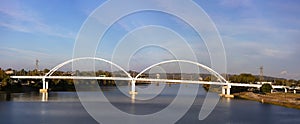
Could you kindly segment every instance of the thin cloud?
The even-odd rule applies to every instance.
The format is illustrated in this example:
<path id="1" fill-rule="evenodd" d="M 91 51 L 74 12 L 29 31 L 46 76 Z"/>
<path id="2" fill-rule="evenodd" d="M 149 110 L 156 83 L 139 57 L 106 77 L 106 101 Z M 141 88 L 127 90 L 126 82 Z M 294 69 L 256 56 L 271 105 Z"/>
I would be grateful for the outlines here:
<path id="1" fill-rule="evenodd" d="M 265 48 L 262 52 L 262 54 L 270 57 L 283 58 L 289 55 L 290 52 L 286 51 L 277 50 L 275 49 Z"/>
<path id="2" fill-rule="evenodd" d="M 289 73 L 285 70 L 279 73 L 282 75 L 287 75 Z"/>
<path id="3" fill-rule="evenodd" d="M 247 7 L 252 6 L 252 4 L 250 0 L 221 0 L 220 3 L 220 5 L 228 7 L 235 7 L 246 6 Z"/>
<path id="4" fill-rule="evenodd" d="M 31 31 L 27 28 L 21 25 L 10 24 L 8 23 L 0 22 L 0 27 L 4 27 L 9 29 L 21 32 L 31 33 Z"/>
<path id="5" fill-rule="evenodd" d="M 31 33 L 40 33 L 52 36 L 60 37 L 65 38 L 75 38 L 75 34 L 62 28 L 55 27 L 48 25 L 42 21 L 42 19 L 37 12 L 23 5 L 22 6 L 17 3 L 13 2 L 3 2 L 3 4 L 0 4 L 0 16 L 2 16 L 3 17 L 1 23 L 0 22 L 0 27 L 4 27 L 11 30 L 20 32 Z"/>
<path id="6" fill-rule="evenodd" d="M 29 58 L 36 57 L 36 58 L 41 57 L 54 57 L 49 54 L 39 51 L 28 50 L 15 48 L 0 48 L 1 52 L 2 50 L 1 54 L 7 56 L 15 57 L 16 56 L 25 58 Z"/>
<path id="7" fill-rule="evenodd" d="M 300 73 L 298 73 L 288 72 L 287 70 L 283 70 L 283 72 L 282 70 L 278 76 L 281 77 L 288 77 L 289 80 L 289 78 L 292 79 L 299 79 L 300 77 Z"/>

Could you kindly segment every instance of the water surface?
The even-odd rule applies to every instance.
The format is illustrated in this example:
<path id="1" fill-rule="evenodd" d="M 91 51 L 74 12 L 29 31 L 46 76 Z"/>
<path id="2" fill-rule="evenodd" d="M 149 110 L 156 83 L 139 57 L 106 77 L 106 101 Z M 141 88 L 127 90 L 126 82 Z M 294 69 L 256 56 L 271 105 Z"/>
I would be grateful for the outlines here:
<path id="1" fill-rule="evenodd" d="M 12 124 L 19 123 L 26 124 L 39 123 L 56 124 L 60 123 L 64 124 L 83 123 L 88 123 L 90 124 L 97 123 L 87 112 L 81 104 L 76 93 L 77 92 L 49 92 L 48 94 L 32 93 L 22 93 L 0 94 L 0 124 Z M 280 124 L 284 123 L 291 124 L 300 124 L 300 110 L 288 108 L 246 100 L 238 99 L 231 99 L 221 98 L 215 109 L 212 112 L 205 120 L 198 120 L 198 115 L 205 97 L 205 90 L 199 89 L 197 98 L 189 111 L 176 123 L 211 123 L 215 124 L 222 123 L 254 124 L 252 123 L 260 124 L 264 124 L 268 123 L 273 124 Z M 133 103 L 131 99 L 124 95 L 115 87 L 104 87 L 104 93 L 113 105 L 123 111 L 128 113 L 141 115 L 154 113 L 168 106 L 169 103 L 175 98 L 179 85 L 173 85 L 165 88 L 163 92 L 157 97 L 153 99 L 144 101 L 140 100 L 137 100 Z M 115 118 L 112 114 L 109 119 L 113 119 Z M 187 87 L 193 87 L 193 85 L 188 85 Z"/>

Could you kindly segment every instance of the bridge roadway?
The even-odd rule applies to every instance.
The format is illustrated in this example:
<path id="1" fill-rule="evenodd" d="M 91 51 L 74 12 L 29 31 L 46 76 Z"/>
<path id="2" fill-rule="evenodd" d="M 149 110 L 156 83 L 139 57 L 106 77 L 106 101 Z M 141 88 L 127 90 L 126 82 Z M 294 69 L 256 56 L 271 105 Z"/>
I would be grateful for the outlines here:
<path id="1" fill-rule="evenodd" d="M 49 79 L 80 79 L 85 80 L 89 79 L 96 80 L 117 80 L 130 81 L 135 83 L 132 83 L 132 91 L 136 91 L 135 90 L 135 84 L 137 81 L 150 82 L 163 82 L 174 83 L 193 84 L 202 84 L 219 85 L 223 86 L 222 89 L 222 94 L 229 97 L 232 97 L 232 95 L 230 95 L 230 90 L 231 86 L 248 87 L 252 87 L 259 88 L 263 85 L 259 84 L 255 84 L 237 83 L 221 82 L 203 81 L 184 80 L 165 79 L 159 79 L 141 78 L 137 78 L 119 77 L 105 77 L 79 76 L 11 76 L 11 78 L 16 79 L 44 79 L 42 80 Z M 278 86 L 274 85 L 271 87 L 281 89 L 285 89 L 285 92 L 287 92 L 287 88 L 290 88 L 287 86 Z M 46 82 L 46 89 L 48 89 L 48 82 Z M 134 92 L 129 92 L 132 93 L 134 94 Z"/>
<path id="2" fill-rule="evenodd" d="M 215 85 L 232 86 L 251 87 L 259 88 L 263 85 L 259 84 L 254 84 L 238 83 L 220 82 L 199 81 L 187 80 L 183 80 L 165 79 L 157 79 L 141 78 L 137 78 L 119 77 L 101 77 L 83 76 L 11 76 L 11 78 L 18 79 L 87 79 L 106 80 L 116 80 L 133 81 L 133 79 L 136 83 L 137 81 L 150 82 L 163 82 L 174 83 L 193 84 L 208 84 Z M 278 86 L 274 85 L 271 87 L 275 88 L 279 88 L 284 89 L 288 88 L 288 86 Z"/>
<path id="3" fill-rule="evenodd" d="M 81 76 L 11 76 L 11 78 L 16 79 L 44 79 L 42 78 L 49 79 L 88 79 L 105 80 L 119 80 L 130 81 L 134 80 L 136 81 L 159 82 L 177 83 L 195 84 L 204 84 L 221 85 L 227 85 L 227 84 L 219 82 L 213 82 L 201 81 L 183 80 L 164 79 L 157 79 L 141 78 L 137 78 L 119 77 L 99 77 Z M 230 84 L 232 84 L 231 82 Z"/>

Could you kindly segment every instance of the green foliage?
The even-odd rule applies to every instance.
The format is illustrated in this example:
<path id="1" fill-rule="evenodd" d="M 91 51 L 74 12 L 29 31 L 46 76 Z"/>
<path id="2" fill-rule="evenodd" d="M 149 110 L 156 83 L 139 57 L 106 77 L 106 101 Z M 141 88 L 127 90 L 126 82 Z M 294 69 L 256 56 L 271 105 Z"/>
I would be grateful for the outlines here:
<path id="1" fill-rule="evenodd" d="M 283 80 L 277 79 L 276 81 L 275 79 L 274 85 L 284 85 L 286 81 L 287 80 Z"/>
<path id="2" fill-rule="evenodd" d="M 4 78 L 6 81 L 9 76 L 5 74 L 5 71 L 1 69 L 0 70 L 0 82 L 3 82 Z"/>
<path id="3" fill-rule="evenodd" d="M 8 76 L 6 79 L 5 77 L 2 81 L 1 91 L 2 90 L 3 90 L 7 92 L 22 92 L 23 91 L 22 87 L 20 83 L 14 83 Z"/>
<path id="4" fill-rule="evenodd" d="M 231 93 L 237 93 L 249 91 L 248 90 L 249 87 L 244 87 L 232 86 L 230 90 L 231 90 Z"/>
<path id="5" fill-rule="evenodd" d="M 51 70 L 48 69 L 44 69 L 43 72 L 44 73 L 46 74 L 47 73 Z"/>
<path id="6" fill-rule="evenodd" d="M 266 93 L 270 93 L 272 89 L 272 86 L 269 84 L 263 84 L 260 89 L 262 91 L 260 92 Z"/>
<path id="7" fill-rule="evenodd" d="M 243 74 L 238 75 L 234 75 L 229 78 L 230 81 L 234 83 L 253 83 L 257 81 L 258 79 L 254 76 L 251 74 L 241 73 Z"/>
<path id="8" fill-rule="evenodd" d="M 75 91 L 75 88 L 73 84 L 67 83 L 70 81 L 68 80 L 57 80 L 56 82 L 52 82 L 52 81 L 49 82 L 50 86 L 50 89 L 53 91 Z"/>
<path id="9" fill-rule="evenodd" d="M 204 78 L 204 81 L 211 81 L 211 76 L 208 76 Z"/>
<path id="10" fill-rule="evenodd" d="M 7 76 L 8 77 L 4 77 L 4 79 L 2 81 L 2 87 L 4 87 L 11 84 L 11 81 L 9 77 Z"/>
<path id="11" fill-rule="evenodd" d="M 208 91 L 210 87 L 210 85 L 208 84 L 203 84 L 202 87 L 206 90 L 204 91 Z"/>

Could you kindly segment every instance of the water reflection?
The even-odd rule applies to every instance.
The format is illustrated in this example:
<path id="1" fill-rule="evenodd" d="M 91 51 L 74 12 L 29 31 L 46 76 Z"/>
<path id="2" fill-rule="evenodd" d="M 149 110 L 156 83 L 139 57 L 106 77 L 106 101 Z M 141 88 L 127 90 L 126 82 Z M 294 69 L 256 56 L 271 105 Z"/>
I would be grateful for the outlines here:
<path id="1" fill-rule="evenodd" d="M 131 97 L 131 103 L 135 103 L 135 94 L 132 94 Z"/>
<path id="2" fill-rule="evenodd" d="M 230 99 L 232 98 L 226 98 L 226 103 L 230 104 Z"/>
<path id="3" fill-rule="evenodd" d="M 0 93 L 0 101 L 11 101 L 11 93 Z"/>
<path id="4" fill-rule="evenodd" d="M 11 99 L 11 93 L 7 93 L 6 96 L 6 101 L 10 101 Z"/>
<path id="5" fill-rule="evenodd" d="M 48 101 L 48 92 L 44 92 L 42 93 L 42 97 L 41 101 L 44 102 Z"/>

